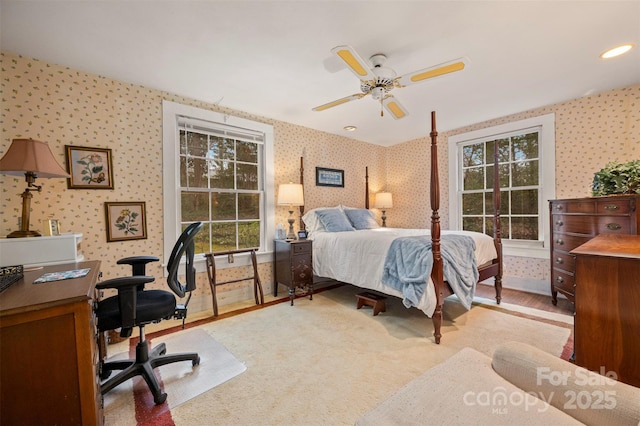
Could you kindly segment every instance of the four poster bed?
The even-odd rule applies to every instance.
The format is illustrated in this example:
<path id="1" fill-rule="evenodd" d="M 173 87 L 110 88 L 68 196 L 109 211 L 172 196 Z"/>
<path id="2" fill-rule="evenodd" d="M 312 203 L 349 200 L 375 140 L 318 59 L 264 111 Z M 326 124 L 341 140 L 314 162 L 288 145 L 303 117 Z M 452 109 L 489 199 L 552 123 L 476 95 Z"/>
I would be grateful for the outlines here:
<path id="1" fill-rule="evenodd" d="M 455 293 L 465 307 L 470 308 L 476 283 L 495 276 L 496 303 L 501 302 L 502 274 L 502 250 L 500 234 L 500 193 L 497 163 L 494 166 L 494 237 L 469 231 L 441 231 L 439 211 L 440 195 L 437 158 L 437 135 L 434 111 L 431 115 L 431 180 L 430 185 L 431 229 L 414 229 L 380 228 L 373 218 L 373 213 L 368 211 L 369 206 L 368 167 L 365 172 L 365 209 L 342 206 L 314 209 L 304 214 L 304 206 L 299 209 L 309 236 L 314 241 L 313 271 L 315 275 L 333 279 L 360 287 L 403 298 L 406 307 L 415 306 L 433 319 L 435 343 L 440 344 L 441 335 L 442 311 L 445 298 Z M 303 166 L 301 157 L 300 179 L 303 184 Z"/>

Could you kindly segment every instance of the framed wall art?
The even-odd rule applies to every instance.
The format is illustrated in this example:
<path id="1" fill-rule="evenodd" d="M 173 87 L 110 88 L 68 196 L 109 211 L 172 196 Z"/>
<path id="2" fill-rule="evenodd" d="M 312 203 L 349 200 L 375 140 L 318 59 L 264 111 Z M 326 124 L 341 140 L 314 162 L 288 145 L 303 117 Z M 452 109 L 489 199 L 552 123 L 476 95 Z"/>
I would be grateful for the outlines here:
<path id="1" fill-rule="evenodd" d="M 105 148 L 95 148 L 65 145 L 67 170 L 71 177 L 67 179 L 67 187 L 70 189 L 114 189 L 111 149 Z"/>
<path id="2" fill-rule="evenodd" d="M 344 170 L 334 169 L 328 168 L 316 167 L 316 186 L 344 187 Z"/>
<path id="3" fill-rule="evenodd" d="M 107 242 L 124 241 L 128 240 L 147 239 L 145 202 L 105 202 L 106 223 L 107 235 Z"/>

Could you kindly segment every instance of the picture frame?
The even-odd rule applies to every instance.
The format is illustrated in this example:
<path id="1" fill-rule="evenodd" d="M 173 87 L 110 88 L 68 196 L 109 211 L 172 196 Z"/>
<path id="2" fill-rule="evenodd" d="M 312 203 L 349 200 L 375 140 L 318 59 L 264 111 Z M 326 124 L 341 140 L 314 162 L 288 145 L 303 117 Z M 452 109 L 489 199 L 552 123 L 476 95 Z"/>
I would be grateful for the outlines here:
<path id="1" fill-rule="evenodd" d="M 57 236 L 61 235 L 61 230 L 60 223 L 58 219 L 49 219 L 45 221 L 44 234 L 44 235 L 49 236 Z"/>
<path id="2" fill-rule="evenodd" d="M 106 231 L 107 235 L 107 242 L 112 242 L 132 240 L 147 239 L 146 214 L 146 203 L 143 201 L 135 201 L 133 202 L 105 202 Z"/>
<path id="3" fill-rule="evenodd" d="M 316 186 L 340 187 L 344 187 L 344 170 L 320 167 L 316 167 Z"/>
<path id="4" fill-rule="evenodd" d="M 66 180 L 68 189 L 114 189 L 112 157 L 112 151 L 108 148 L 95 148 L 69 145 L 65 145 L 67 172 L 72 176 Z"/>

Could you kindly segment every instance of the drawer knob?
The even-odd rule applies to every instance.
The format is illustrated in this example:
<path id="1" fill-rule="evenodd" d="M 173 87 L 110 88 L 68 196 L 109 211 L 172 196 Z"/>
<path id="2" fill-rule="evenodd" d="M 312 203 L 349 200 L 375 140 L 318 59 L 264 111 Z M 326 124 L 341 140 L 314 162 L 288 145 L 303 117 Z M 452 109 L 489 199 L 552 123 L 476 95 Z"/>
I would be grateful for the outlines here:
<path id="1" fill-rule="evenodd" d="M 556 223 L 557 226 L 561 226 L 563 225 L 563 221 L 561 220 L 557 220 Z"/>
<path id="2" fill-rule="evenodd" d="M 564 281 L 565 280 L 561 277 L 557 277 L 556 280 L 558 283 L 563 283 Z"/>
<path id="3" fill-rule="evenodd" d="M 557 239 L 556 242 L 558 245 L 563 245 L 564 243 L 562 239 Z"/>
<path id="4" fill-rule="evenodd" d="M 604 206 L 605 211 L 606 210 L 616 210 L 620 207 L 616 204 L 608 204 Z"/>
<path id="5" fill-rule="evenodd" d="M 610 223 L 605 226 L 610 230 L 620 230 L 622 226 L 620 224 L 614 223 Z"/>
<path id="6" fill-rule="evenodd" d="M 560 204 L 558 204 L 557 206 L 556 204 L 556 209 L 558 210 L 562 210 L 563 208 L 564 207 Z"/>
<path id="7" fill-rule="evenodd" d="M 556 257 L 556 262 L 557 264 L 561 264 L 563 263 L 563 259 L 559 257 L 557 259 Z"/>

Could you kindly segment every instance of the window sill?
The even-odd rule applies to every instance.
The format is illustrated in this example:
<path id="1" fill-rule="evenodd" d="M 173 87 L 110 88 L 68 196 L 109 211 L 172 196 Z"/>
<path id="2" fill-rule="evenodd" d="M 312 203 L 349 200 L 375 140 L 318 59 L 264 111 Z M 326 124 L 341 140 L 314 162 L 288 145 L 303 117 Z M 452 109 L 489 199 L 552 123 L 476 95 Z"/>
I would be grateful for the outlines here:
<path id="1" fill-rule="evenodd" d="M 505 256 L 526 257 L 531 258 L 546 259 L 550 259 L 550 252 L 548 248 L 540 246 L 530 246 L 514 245 L 510 245 L 506 242 L 503 242 L 503 255 Z"/>

